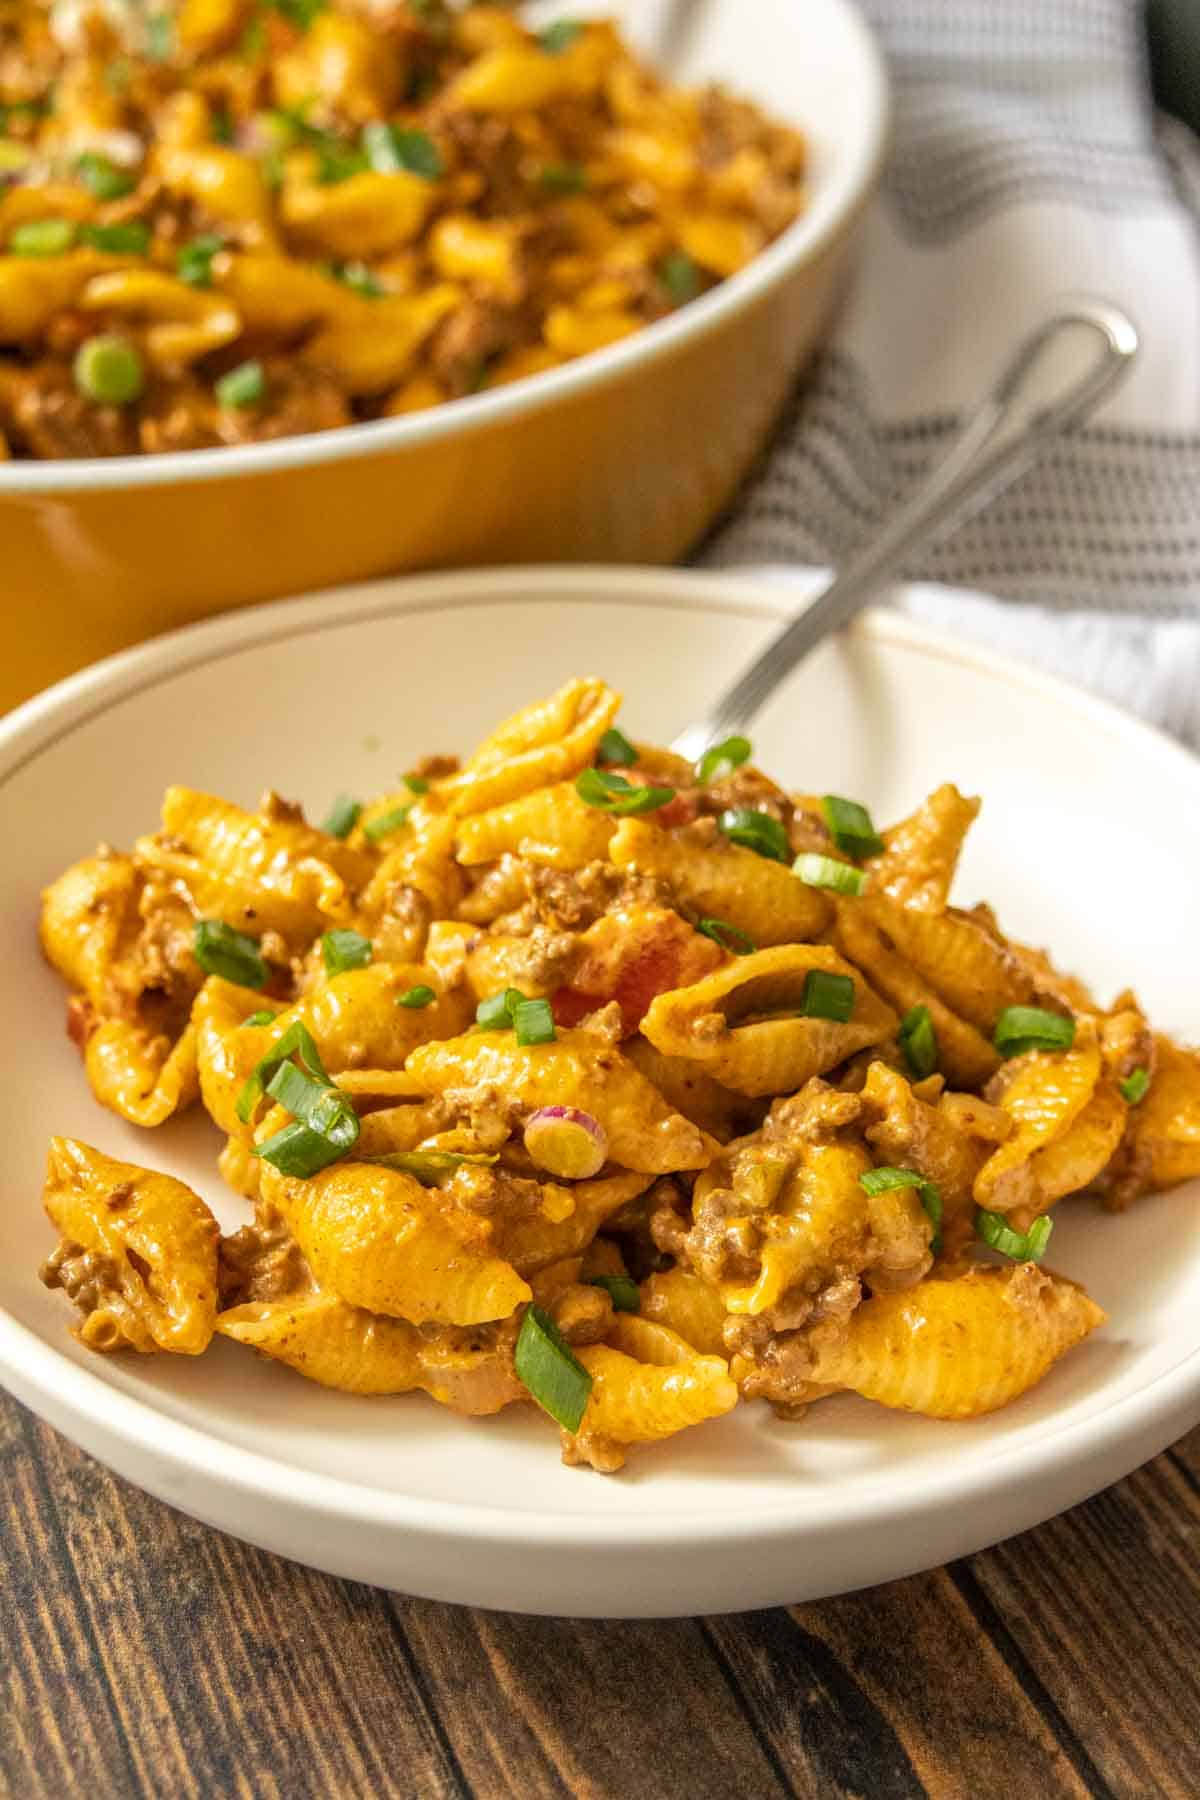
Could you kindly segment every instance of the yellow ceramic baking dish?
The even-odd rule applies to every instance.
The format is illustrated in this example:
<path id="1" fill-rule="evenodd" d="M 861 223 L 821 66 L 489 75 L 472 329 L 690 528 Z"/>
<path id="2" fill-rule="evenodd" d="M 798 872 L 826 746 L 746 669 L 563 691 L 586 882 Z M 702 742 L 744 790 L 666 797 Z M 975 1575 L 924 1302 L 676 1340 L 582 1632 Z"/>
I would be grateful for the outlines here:
<path id="1" fill-rule="evenodd" d="M 667 562 L 695 542 L 733 495 L 836 302 L 866 202 L 877 180 L 887 120 L 886 82 L 875 46 L 849 0 L 628 0 L 570 12 L 603 11 L 681 83 L 718 79 L 805 130 L 812 158 L 810 203 L 801 218 L 745 270 L 678 314 L 565 367 L 428 412 L 260 445 L 142 457 L 0 464 L 0 557 L 6 654 L 0 660 L 0 711 L 72 669 L 151 634 L 229 607 L 405 568 L 515 561 Z"/>

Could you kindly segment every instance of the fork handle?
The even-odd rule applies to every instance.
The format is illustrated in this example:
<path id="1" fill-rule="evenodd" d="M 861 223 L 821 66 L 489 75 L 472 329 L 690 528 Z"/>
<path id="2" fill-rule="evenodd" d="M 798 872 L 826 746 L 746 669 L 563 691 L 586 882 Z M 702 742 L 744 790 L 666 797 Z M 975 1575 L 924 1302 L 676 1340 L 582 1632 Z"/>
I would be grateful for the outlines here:
<path id="1" fill-rule="evenodd" d="M 847 625 L 918 545 L 926 546 L 966 520 L 1028 470 L 1062 432 L 1082 422 L 1121 380 L 1138 351 L 1138 335 L 1131 321 L 1115 305 L 1084 299 L 1065 307 L 1025 337 L 995 383 L 931 473 L 791 623 L 778 634 L 705 718 L 686 728 L 672 747 L 692 760 L 729 735 L 745 731 L 783 677 L 828 634 Z M 1064 382 L 1059 375 L 1055 397 L 1045 402 L 1047 370 L 1082 326 L 1094 340 L 1085 367 Z M 1040 393 L 1043 403 L 1027 418 Z"/>

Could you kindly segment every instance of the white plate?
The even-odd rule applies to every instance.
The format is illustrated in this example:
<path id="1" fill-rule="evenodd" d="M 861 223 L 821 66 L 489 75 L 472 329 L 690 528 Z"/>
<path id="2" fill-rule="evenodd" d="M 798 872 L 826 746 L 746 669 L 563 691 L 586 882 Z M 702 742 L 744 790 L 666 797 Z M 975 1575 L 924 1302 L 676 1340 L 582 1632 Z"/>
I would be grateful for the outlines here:
<path id="1" fill-rule="evenodd" d="M 626 691 L 624 723 L 638 735 L 667 740 L 765 639 L 786 598 L 750 582 L 677 573 L 556 569 L 475 573 L 390 582 L 223 618 L 127 654 L 65 683 L 0 724 L 0 964 L 5 1002 L 0 1047 L 0 1125 L 7 1175 L 0 1225 L 0 1379 L 73 1440 L 163 1499 L 262 1546 L 348 1576 L 442 1599 L 524 1611 L 616 1616 L 684 1614 L 784 1603 L 909 1574 L 1027 1527 L 1122 1475 L 1200 1419 L 1200 1226 L 1194 1185 L 1108 1219 L 1081 1202 L 1061 1210 L 1053 1261 L 1086 1282 L 1111 1321 L 1020 1404 L 977 1424 L 935 1424 L 838 1397 L 790 1427 L 757 1405 L 640 1455 L 615 1479 L 561 1467 L 554 1428 L 529 1408 L 466 1423 L 421 1397 L 369 1401 L 327 1393 L 222 1341 L 201 1359 L 102 1359 L 74 1345 L 66 1302 L 40 1288 L 34 1272 L 51 1239 L 37 1202 L 48 1135 L 74 1133 L 118 1156 L 165 1166 L 196 1186 L 230 1225 L 245 1213 L 216 1176 L 216 1135 L 200 1116 L 146 1135 L 94 1105 L 63 1027 L 63 987 L 36 954 L 38 888 L 100 838 L 124 845 L 155 819 L 163 785 L 177 780 L 249 803 L 268 782 L 321 813 L 337 792 L 382 790 L 424 749 L 468 747 L 497 717 L 575 672 L 605 674 Z M 1187 959 L 1200 880 L 1200 845 L 1184 824 L 1200 808 L 1200 765 L 1149 729 L 1053 681 L 881 614 L 818 654 L 777 696 L 755 735 L 762 763 L 798 784 L 860 795 L 886 820 L 946 777 L 986 796 L 959 893 L 993 900 L 1013 933 L 1048 944 L 1108 994 L 1129 980 L 1164 1027 L 1200 1037 L 1200 1002 Z"/>

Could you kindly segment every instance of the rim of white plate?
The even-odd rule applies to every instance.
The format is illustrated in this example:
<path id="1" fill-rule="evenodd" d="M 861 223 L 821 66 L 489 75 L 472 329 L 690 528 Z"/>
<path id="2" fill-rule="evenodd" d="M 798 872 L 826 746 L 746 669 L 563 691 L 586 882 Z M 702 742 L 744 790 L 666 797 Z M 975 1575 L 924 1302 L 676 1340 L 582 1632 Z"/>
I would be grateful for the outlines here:
<path id="1" fill-rule="evenodd" d="M 662 1516 L 563 1511 L 525 1512 L 450 1499 L 421 1498 L 317 1472 L 251 1451 L 172 1418 L 149 1401 L 119 1391 L 0 1309 L 0 1375 L 11 1369 L 23 1396 L 35 1395 L 103 1429 L 129 1447 L 265 1501 L 285 1493 L 289 1505 L 311 1513 L 440 1536 L 459 1534 L 499 1545 L 536 1547 L 542 1540 L 589 1549 L 599 1542 L 651 1549 L 676 1543 L 685 1524 L 691 1545 L 789 1537 L 808 1522 L 819 1528 L 829 1503 L 794 1489 L 787 1500 L 756 1507 L 754 1514 L 676 1506 Z M 421 607 L 554 599 L 610 600 L 784 618 L 790 611 L 788 590 L 736 575 L 586 565 L 520 567 L 395 578 L 235 612 L 161 636 L 69 677 L 0 720 L 0 787 L 44 750 L 108 708 L 180 673 L 254 647 Z M 1138 1437 L 1200 1400 L 1200 1342 L 1173 1366 L 1110 1405 L 1065 1425 L 1050 1418 L 1030 1443 L 978 1449 L 953 1469 L 903 1475 L 895 1488 L 847 1486 L 838 1496 L 838 1524 L 867 1526 L 920 1511 L 932 1501 L 943 1507 L 1031 1480 L 1079 1456 Z M 1159 731 L 1095 696 L 1003 656 L 957 641 L 892 612 L 872 611 L 851 629 L 870 640 L 912 649 L 939 661 L 972 668 L 1056 701 L 1099 730 L 1128 739 L 1200 791 L 1200 761 Z"/>
<path id="2" fill-rule="evenodd" d="M 815 258 L 837 235 L 870 194 L 882 163 L 890 122 L 889 82 L 881 50 L 857 7 L 848 0 L 820 0 L 837 19 L 856 64 L 856 99 L 862 109 L 856 134 L 840 139 L 823 180 L 815 186 L 808 210 L 744 268 L 689 305 L 622 340 L 557 368 L 414 414 L 256 444 L 146 455 L 0 463 L 0 496 L 52 494 L 188 484 L 275 473 L 417 448 L 456 434 L 464 436 L 616 380 L 640 364 L 651 365 L 748 308 L 802 264 Z"/>

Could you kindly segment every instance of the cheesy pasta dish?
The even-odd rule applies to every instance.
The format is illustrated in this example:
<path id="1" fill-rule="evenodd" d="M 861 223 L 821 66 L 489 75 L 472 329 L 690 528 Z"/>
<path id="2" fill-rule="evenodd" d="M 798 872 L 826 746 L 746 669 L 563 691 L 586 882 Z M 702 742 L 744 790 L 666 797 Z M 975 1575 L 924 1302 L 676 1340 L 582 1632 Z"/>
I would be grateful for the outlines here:
<path id="1" fill-rule="evenodd" d="M 1106 1006 L 1041 952 L 1007 938 L 988 906 L 950 903 L 954 867 L 980 803 L 947 784 L 882 833 L 857 799 L 788 793 L 753 765 L 748 741 L 731 737 L 693 765 L 623 734 L 617 694 L 598 679 L 577 679 L 503 723 L 466 761 L 430 756 L 380 799 L 339 798 L 321 827 L 271 791 L 253 811 L 181 786 L 167 789 L 160 827 L 124 851 L 103 845 L 44 892 L 40 941 L 71 989 L 67 1019 L 96 1099 L 134 1125 L 156 1129 L 199 1101 L 222 1137 L 219 1172 L 253 1212 L 226 1237 L 206 1202 L 180 1181 L 63 1137 L 51 1144 L 44 1206 L 60 1238 L 41 1275 L 79 1308 L 78 1336 L 94 1350 L 202 1354 L 216 1333 L 330 1388 L 364 1396 L 423 1392 L 467 1416 L 534 1401 L 560 1428 L 566 1461 L 614 1471 L 629 1451 L 762 1399 L 788 1419 L 836 1391 L 947 1420 L 973 1417 L 1017 1399 L 1105 1317 L 1081 1287 L 1046 1264 L 1056 1202 L 1086 1192 L 1113 1210 L 1200 1173 L 1200 1055 L 1152 1031 L 1131 991 Z"/>
<path id="2" fill-rule="evenodd" d="M 564 19 L 530 31 L 503 5 L 454 6 L 440 0 L 0 0 L 0 455 L 58 459 L 191 449 L 259 441 L 406 413 L 540 372 L 628 336 L 736 272 L 794 220 L 803 204 L 804 141 L 719 89 L 681 93 L 654 77 L 608 24 Z"/>

